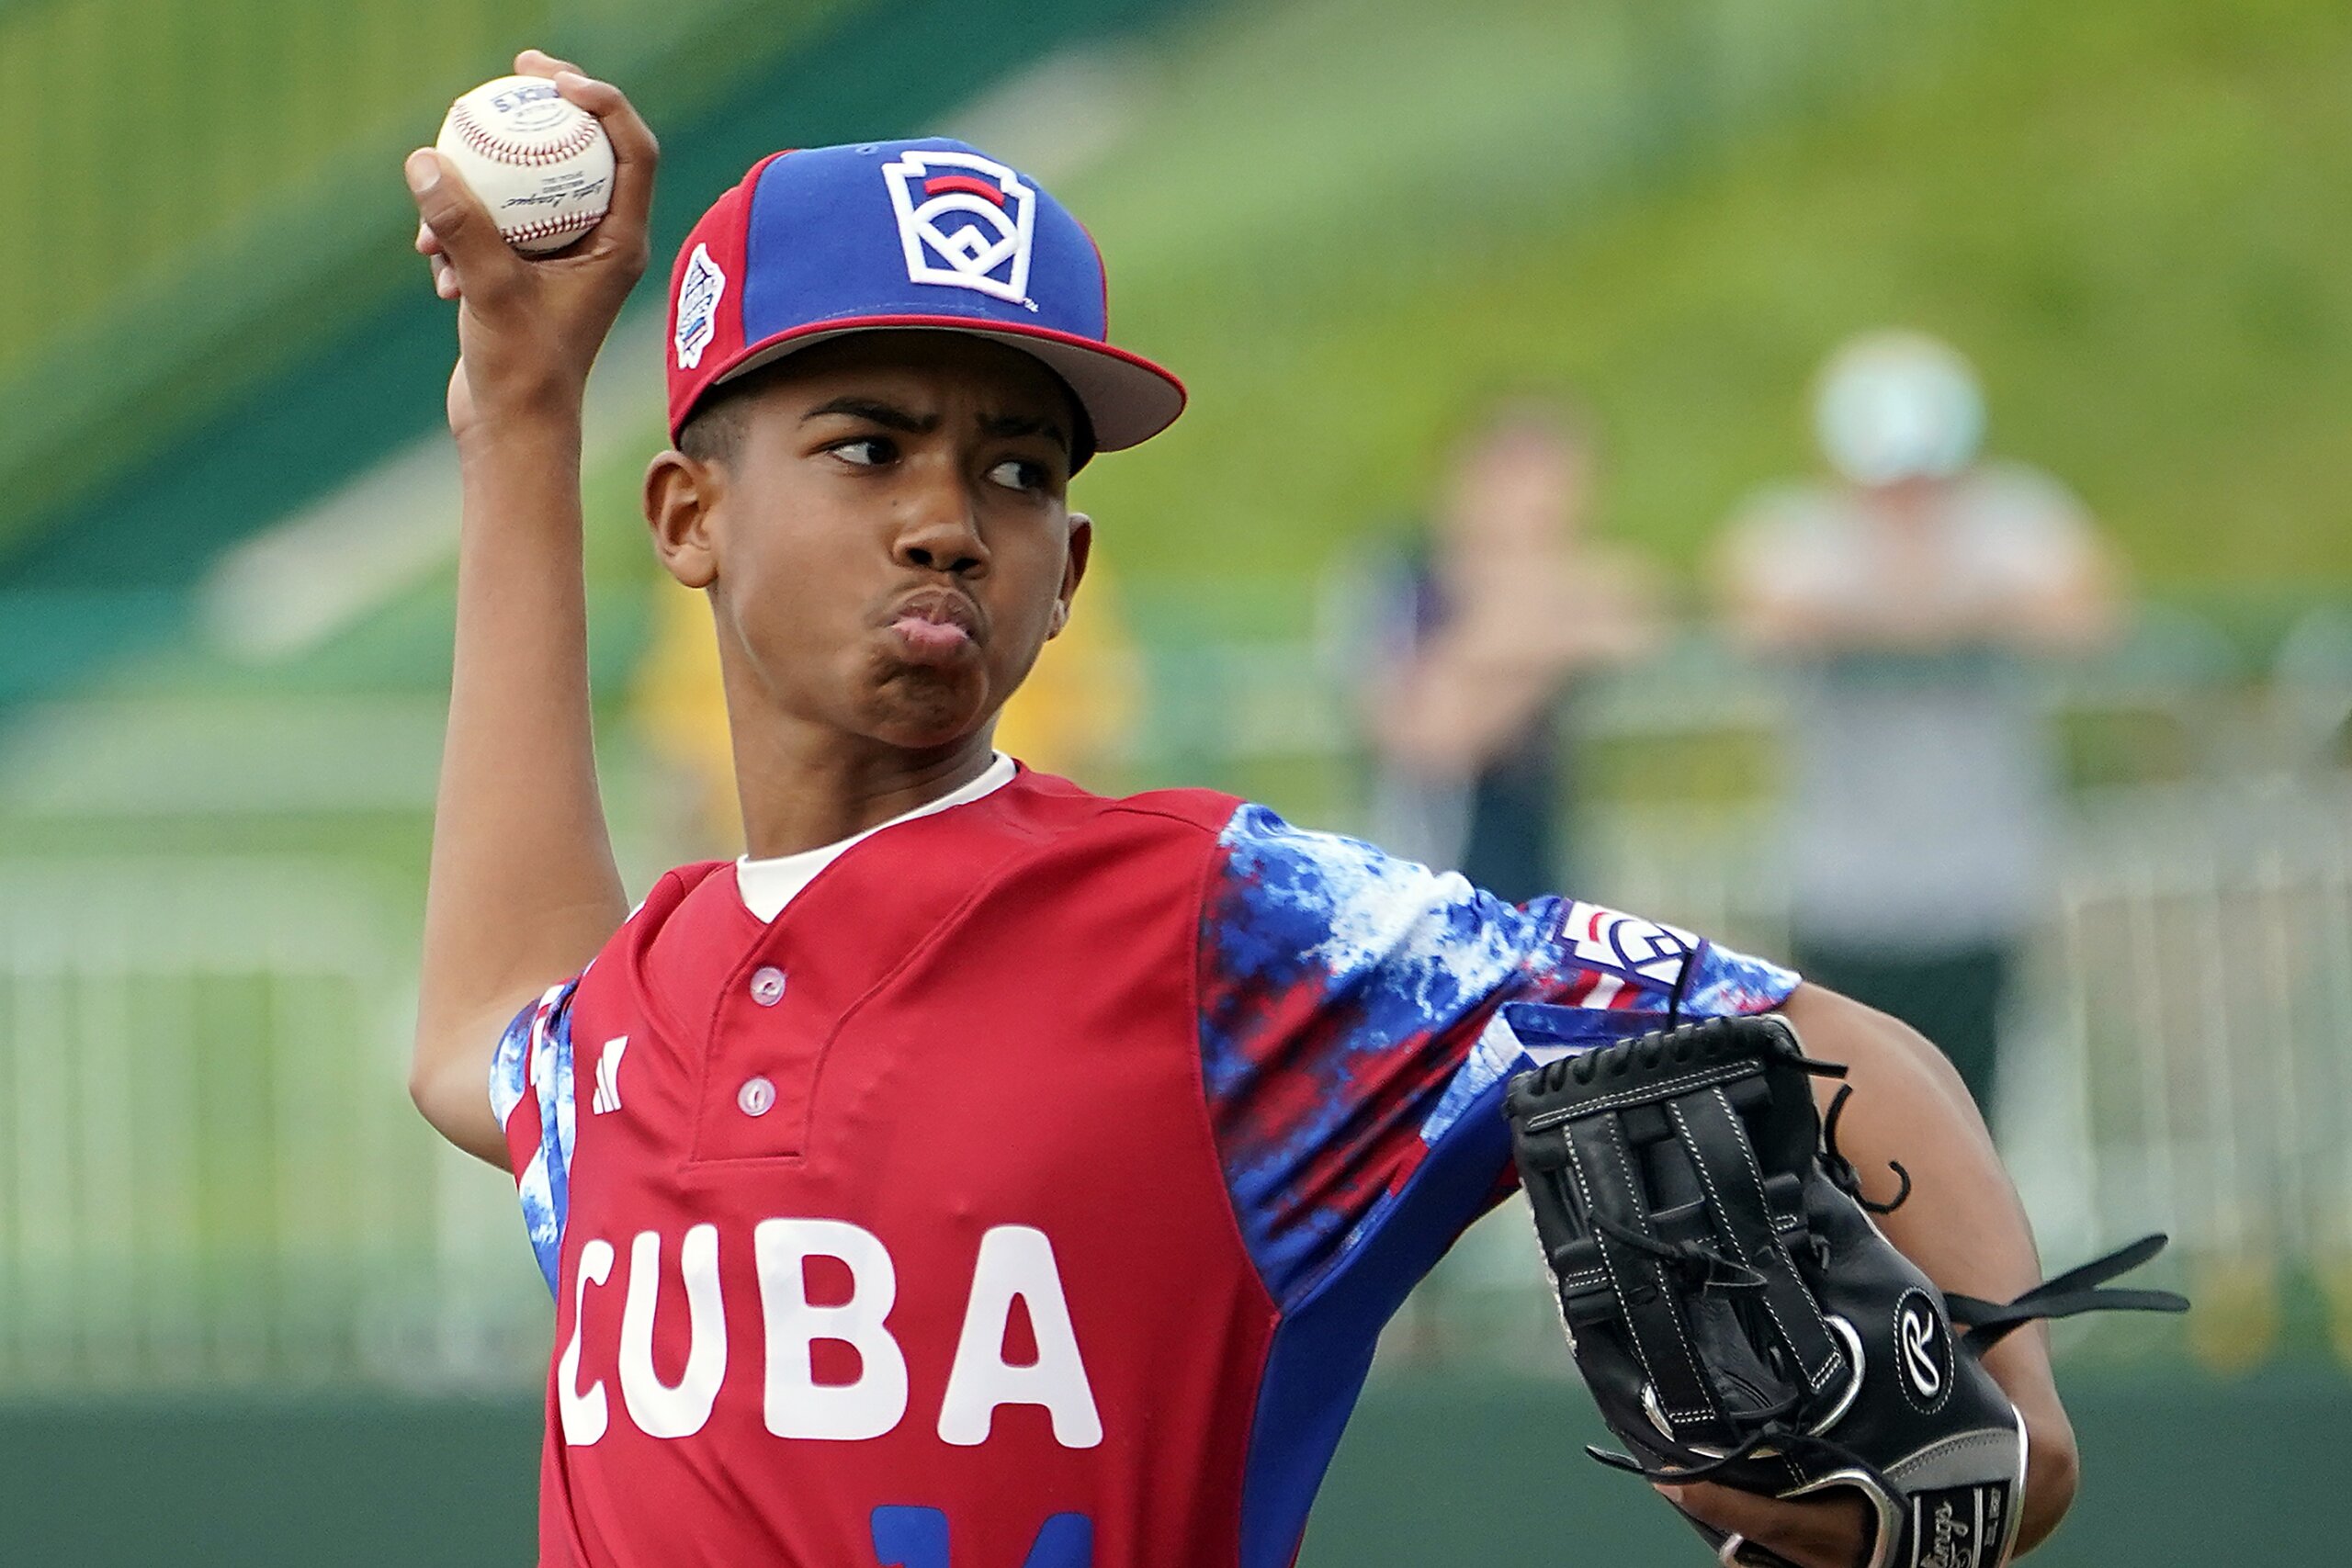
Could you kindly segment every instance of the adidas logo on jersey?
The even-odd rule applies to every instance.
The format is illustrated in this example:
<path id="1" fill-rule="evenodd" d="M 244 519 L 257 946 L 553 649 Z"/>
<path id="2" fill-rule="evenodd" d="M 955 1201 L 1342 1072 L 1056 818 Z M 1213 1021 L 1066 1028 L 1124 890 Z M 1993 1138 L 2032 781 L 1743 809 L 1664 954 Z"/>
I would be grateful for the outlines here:
<path id="1" fill-rule="evenodd" d="M 598 1114 L 619 1111 L 622 1107 L 617 1077 L 628 1042 L 627 1035 L 607 1042 L 600 1054 L 595 1069 L 595 1086 L 592 1100 L 592 1111 Z"/>

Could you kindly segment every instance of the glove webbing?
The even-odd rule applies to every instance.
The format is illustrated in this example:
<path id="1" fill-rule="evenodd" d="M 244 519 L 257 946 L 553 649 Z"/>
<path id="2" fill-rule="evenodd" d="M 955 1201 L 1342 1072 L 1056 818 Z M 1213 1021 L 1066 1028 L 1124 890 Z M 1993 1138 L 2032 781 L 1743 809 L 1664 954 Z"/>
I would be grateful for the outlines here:
<path id="1" fill-rule="evenodd" d="M 1617 1116 L 1606 1113 L 1572 1119 L 1563 1129 L 1577 1186 L 1635 1351 L 1669 1425 L 1705 1424 L 1718 1434 L 1729 1435 L 1728 1423 L 1690 1346 L 1689 1326 L 1680 1308 L 1680 1289 L 1667 1277 L 1677 1250 L 1657 1235 L 1635 1179 Z M 1606 1223 L 1613 1214 L 1626 1217 L 1616 1224 Z"/>
<path id="2" fill-rule="evenodd" d="M 1747 1130 L 1721 1087 L 1668 1101 L 1668 1111 L 1680 1142 L 1700 1172 L 1711 1200 L 1707 1211 L 1737 1259 L 1762 1276 L 1761 1301 L 1781 1341 L 1803 1373 L 1808 1396 L 1821 1393 L 1843 1369 L 1845 1357 L 1832 1337 L 1812 1293 L 1800 1280 L 1774 1228 L 1767 1190 Z"/>
<path id="3" fill-rule="evenodd" d="M 1630 1336 L 1676 1441 L 1747 1446 L 1756 1435 L 1752 1420 L 1781 1416 L 1831 1383 L 1846 1359 L 1775 1233 L 1767 1193 L 1746 1129 L 1719 1083 L 1662 1101 L 1662 1120 L 1701 1176 L 1713 1230 L 1728 1246 L 1730 1256 L 1658 1236 L 1635 1177 L 1622 1122 L 1614 1112 L 1575 1118 L 1564 1131 L 1594 1239 L 1612 1277 Z M 1682 1298 L 1691 1267 L 1726 1266 L 1748 1276 L 1744 1280 L 1714 1279 L 1700 1289 L 1756 1291 L 1781 1346 L 1803 1373 L 1804 1394 L 1735 1425 L 1692 1348 Z M 1668 1278 L 1669 1268 L 1686 1274 L 1680 1284 Z"/>

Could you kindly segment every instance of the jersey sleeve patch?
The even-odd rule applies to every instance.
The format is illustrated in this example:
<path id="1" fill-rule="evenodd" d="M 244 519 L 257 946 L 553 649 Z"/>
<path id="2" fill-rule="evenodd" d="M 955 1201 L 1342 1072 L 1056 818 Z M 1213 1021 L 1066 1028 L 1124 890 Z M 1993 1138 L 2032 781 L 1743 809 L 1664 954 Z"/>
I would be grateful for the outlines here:
<path id="1" fill-rule="evenodd" d="M 1465 1142 L 1454 1157 L 1493 1167 L 1481 1202 L 1508 1191 L 1508 1135 L 1496 1104 L 1507 1077 L 1544 1056 L 1655 1028 L 1669 1004 L 1692 1016 L 1767 1010 L 1786 997 L 1796 976 L 1679 930 L 1585 903 L 1545 897 L 1514 908 L 1466 883 L 1347 838 L 1295 829 L 1261 807 L 1240 807 L 1226 827 L 1202 913 L 1200 1024 L 1204 1083 L 1225 1174 L 1243 1234 L 1270 1291 L 1287 1311 L 1396 1212 L 1405 1185 L 1440 1145 Z M 1431 1235 L 1394 1255 L 1435 1259 L 1482 1210 L 1476 1202 L 1453 1214 L 1414 1207 Z"/>
<path id="2" fill-rule="evenodd" d="M 516 1156 L 517 1191 L 527 1235 L 551 1293 L 555 1292 L 563 1228 L 568 1213 L 569 1175 L 577 1130 L 573 1087 L 571 1003 L 579 983 L 577 978 L 550 988 L 518 1013 L 503 1032 L 492 1059 L 490 1089 L 492 1106 Z"/>

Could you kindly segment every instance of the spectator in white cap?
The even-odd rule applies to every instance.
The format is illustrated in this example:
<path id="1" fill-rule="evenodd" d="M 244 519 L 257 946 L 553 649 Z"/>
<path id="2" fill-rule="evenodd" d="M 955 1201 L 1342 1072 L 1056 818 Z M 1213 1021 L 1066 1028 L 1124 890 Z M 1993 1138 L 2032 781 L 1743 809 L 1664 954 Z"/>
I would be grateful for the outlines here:
<path id="1" fill-rule="evenodd" d="M 1973 370 L 1951 347 L 1913 332 L 1883 332 L 1853 339 L 1831 356 L 1817 383 L 1815 429 L 1835 477 L 1769 489 L 1750 500 L 1725 530 L 1718 563 L 1734 629 L 1748 647 L 1781 660 L 1791 671 L 1789 844 L 1795 958 L 1805 973 L 1906 1021 L 1946 1049 L 1980 1105 L 1992 1111 L 1999 1019 L 2024 938 L 2041 911 L 2057 778 L 2030 666 L 2035 658 L 2092 649 L 2110 635 L 2120 609 L 2115 566 L 2082 505 L 2052 478 L 2018 464 L 1979 460 L 1985 410 Z"/>

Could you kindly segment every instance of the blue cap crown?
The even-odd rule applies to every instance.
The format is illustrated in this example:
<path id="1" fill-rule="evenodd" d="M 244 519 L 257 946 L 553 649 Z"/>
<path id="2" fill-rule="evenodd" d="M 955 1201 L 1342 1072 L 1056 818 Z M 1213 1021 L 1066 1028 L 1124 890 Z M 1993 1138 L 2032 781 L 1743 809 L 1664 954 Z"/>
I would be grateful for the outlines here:
<path id="1" fill-rule="evenodd" d="M 808 149 L 769 157 L 708 210 L 683 247 L 673 284 L 671 404 L 673 433 L 710 387 L 797 348 L 849 332 L 893 328 L 961 331 L 1005 342 L 1041 359 L 1069 385 L 1091 423 L 1093 445 L 1106 450 L 1133 445 L 1165 427 L 1182 408 L 1183 389 L 1169 372 L 1107 343 L 1107 295 L 1101 256 L 1086 231 L 1060 202 L 1017 171 L 961 141 L 937 138 Z"/>

